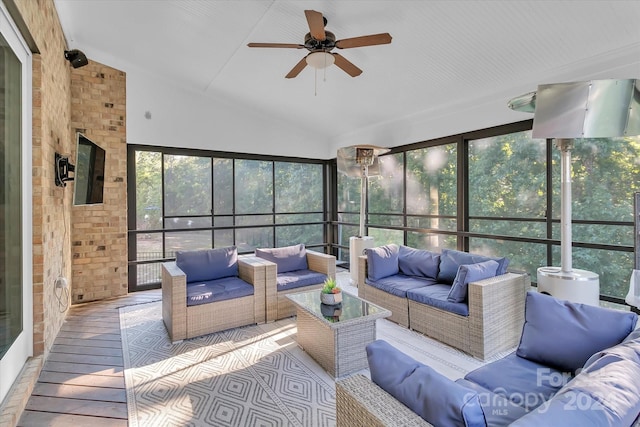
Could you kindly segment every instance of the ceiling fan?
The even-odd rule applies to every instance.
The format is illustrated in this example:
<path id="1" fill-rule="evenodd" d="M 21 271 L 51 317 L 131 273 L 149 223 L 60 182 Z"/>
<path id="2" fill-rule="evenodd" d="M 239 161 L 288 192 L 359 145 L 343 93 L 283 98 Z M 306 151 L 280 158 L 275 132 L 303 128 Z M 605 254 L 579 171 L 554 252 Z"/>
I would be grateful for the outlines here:
<path id="1" fill-rule="evenodd" d="M 318 69 L 334 64 L 353 77 L 360 75 L 363 71 L 339 54 L 330 52 L 335 48 L 344 49 L 384 44 L 389 44 L 393 37 L 388 33 L 383 33 L 338 40 L 333 33 L 325 30 L 327 19 L 319 12 L 312 10 L 305 10 L 305 14 L 310 30 L 305 36 L 303 44 L 271 43 L 248 43 L 248 47 L 307 49 L 310 53 L 299 61 L 285 77 L 294 78 L 308 65 Z"/>

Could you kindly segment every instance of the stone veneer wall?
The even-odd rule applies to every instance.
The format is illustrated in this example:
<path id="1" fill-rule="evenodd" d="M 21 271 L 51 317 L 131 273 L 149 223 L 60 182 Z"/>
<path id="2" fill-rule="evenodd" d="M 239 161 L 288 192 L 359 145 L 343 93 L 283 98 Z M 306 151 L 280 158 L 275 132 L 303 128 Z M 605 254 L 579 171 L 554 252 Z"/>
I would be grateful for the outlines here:
<path id="1" fill-rule="evenodd" d="M 127 190 L 126 186 L 127 160 L 126 133 L 126 76 L 123 72 L 89 60 L 88 66 L 71 70 L 71 126 L 73 133 L 80 132 L 106 151 L 104 186 L 104 203 L 72 207 L 72 299 L 74 303 L 97 300 L 126 294 L 128 290 L 127 257 Z"/>

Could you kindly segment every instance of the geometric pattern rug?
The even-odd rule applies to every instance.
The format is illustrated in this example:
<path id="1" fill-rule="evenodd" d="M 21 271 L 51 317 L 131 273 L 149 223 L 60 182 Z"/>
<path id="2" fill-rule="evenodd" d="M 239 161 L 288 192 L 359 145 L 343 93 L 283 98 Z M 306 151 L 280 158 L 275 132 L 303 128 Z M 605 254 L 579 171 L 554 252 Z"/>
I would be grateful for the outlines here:
<path id="1" fill-rule="evenodd" d="M 265 324 L 233 329 L 171 344 L 161 317 L 161 301 L 120 308 L 125 375 L 130 426 L 335 426 L 335 381 L 297 347 L 291 336 L 295 331 L 295 318 Z"/>
<path id="2" fill-rule="evenodd" d="M 296 327 L 295 317 L 264 324 L 237 328 L 183 341 L 175 344 L 171 343 L 161 317 L 161 301 L 120 308 L 120 316 L 129 420 L 130 427 L 166 426 L 335 426 L 335 380 L 301 349 L 295 341 Z M 456 379 L 486 363 L 478 360 L 458 350 L 384 319 L 378 319 L 377 324 L 377 339 L 383 339 L 417 360 L 428 365 L 449 378 Z M 341 272 L 336 275 L 338 284 L 346 291 L 357 295 L 357 289 L 349 284 L 349 272 Z M 502 357 L 505 353 L 495 356 L 492 360 Z M 368 370 L 364 369 L 361 373 L 368 376 Z"/>

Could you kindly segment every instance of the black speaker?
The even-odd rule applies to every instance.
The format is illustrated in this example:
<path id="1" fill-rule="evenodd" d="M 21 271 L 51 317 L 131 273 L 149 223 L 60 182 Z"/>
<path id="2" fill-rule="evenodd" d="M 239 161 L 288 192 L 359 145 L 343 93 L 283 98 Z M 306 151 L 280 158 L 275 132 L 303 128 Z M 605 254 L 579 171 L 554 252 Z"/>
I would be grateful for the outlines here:
<path id="1" fill-rule="evenodd" d="M 74 68 L 78 68 L 84 66 L 88 64 L 88 60 L 85 54 L 79 50 L 75 49 L 74 50 L 66 51 L 64 53 L 66 58 L 71 64 Z"/>

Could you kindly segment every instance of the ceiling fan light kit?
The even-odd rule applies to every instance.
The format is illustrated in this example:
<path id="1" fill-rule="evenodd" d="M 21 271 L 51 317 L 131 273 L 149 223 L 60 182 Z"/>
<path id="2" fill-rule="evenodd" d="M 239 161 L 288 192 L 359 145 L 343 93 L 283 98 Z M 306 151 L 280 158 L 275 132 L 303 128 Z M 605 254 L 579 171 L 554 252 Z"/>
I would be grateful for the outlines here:
<path id="1" fill-rule="evenodd" d="M 305 10 L 305 14 L 310 31 L 304 38 L 304 44 L 280 43 L 248 43 L 247 47 L 270 48 L 282 48 L 307 49 L 310 53 L 298 62 L 284 78 L 294 78 L 308 65 L 316 70 L 323 69 L 334 64 L 352 77 L 360 75 L 363 71 L 338 53 L 330 53 L 335 48 L 344 49 L 385 44 L 391 43 L 392 38 L 389 33 L 384 33 L 362 36 L 340 40 L 336 40 L 335 35 L 324 28 L 327 23 L 326 18 L 319 12 L 312 10 Z"/>
<path id="2" fill-rule="evenodd" d="M 306 56 L 305 60 L 308 65 L 313 68 L 318 69 L 323 69 L 329 66 L 334 64 L 335 60 L 334 56 L 329 53 L 325 52 L 313 52 Z"/>

